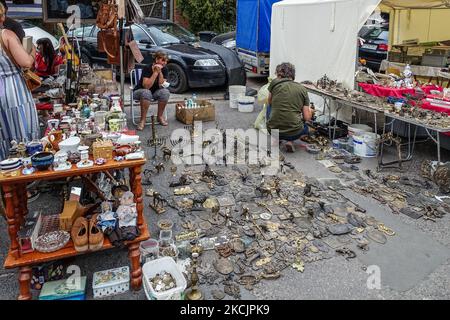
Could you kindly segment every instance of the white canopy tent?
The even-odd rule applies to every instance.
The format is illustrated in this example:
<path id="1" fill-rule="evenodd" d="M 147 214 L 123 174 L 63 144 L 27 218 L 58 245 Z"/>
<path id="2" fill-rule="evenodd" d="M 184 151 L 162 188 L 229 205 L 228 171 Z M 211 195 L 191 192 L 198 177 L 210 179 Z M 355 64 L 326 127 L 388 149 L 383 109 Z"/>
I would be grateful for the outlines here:
<path id="1" fill-rule="evenodd" d="M 273 76 L 276 66 L 283 62 L 290 62 L 295 65 L 297 73 L 296 81 L 310 80 L 314 81 L 326 74 L 331 78 L 343 82 L 348 88 L 353 88 L 357 51 L 357 33 L 380 3 L 382 9 L 391 13 L 391 43 L 398 43 L 405 38 L 417 38 L 422 41 L 436 41 L 445 40 L 450 31 L 448 24 L 450 13 L 450 0 L 285 0 L 274 4 L 272 9 L 271 32 L 270 75 Z"/>
<path id="2" fill-rule="evenodd" d="M 381 0 L 284 0 L 273 5 L 272 14 L 271 31 L 270 73 L 273 77 L 276 66 L 283 62 L 290 62 L 296 66 L 296 81 L 317 80 L 326 74 L 331 78 L 342 82 L 348 87 L 353 88 L 356 61 L 357 39 L 358 32 L 368 18 L 379 4 Z"/>

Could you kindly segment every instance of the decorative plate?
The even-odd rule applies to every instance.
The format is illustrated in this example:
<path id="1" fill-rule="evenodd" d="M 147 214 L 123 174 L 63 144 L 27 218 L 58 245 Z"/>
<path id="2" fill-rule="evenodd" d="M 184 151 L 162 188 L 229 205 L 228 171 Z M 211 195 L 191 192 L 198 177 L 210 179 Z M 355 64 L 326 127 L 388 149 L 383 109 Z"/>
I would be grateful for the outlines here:
<path id="1" fill-rule="evenodd" d="M 38 237 L 35 243 L 35 249 L 40 252 L 48 253 L 49 252 L 53 252 L 63 248 L 67 244 L 70 239 L 70 235 L 67 231 L 58 230 L 60 231 L 55 231 L 47 233 Z"/>

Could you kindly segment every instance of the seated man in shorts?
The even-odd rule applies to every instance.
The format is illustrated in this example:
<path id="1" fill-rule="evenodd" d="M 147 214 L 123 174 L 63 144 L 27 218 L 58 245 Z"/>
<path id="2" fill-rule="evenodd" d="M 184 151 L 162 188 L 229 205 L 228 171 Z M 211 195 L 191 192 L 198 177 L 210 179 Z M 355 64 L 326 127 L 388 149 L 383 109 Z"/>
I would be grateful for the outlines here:
<path id="1" fill-rule="evenodd" d="M 279 140 L 287 141 L 286 148 L 288 152 L 294 152 L 294 146 L 292 142 L 308 134 L 308 129 L 306 122 L 311 121 L 312 115 L 308 94 L 306 89 L 299 83 L 294 81 L 295 77 L 295 67 L 289 63 L 282 63 L 276 67 L 276 76 L 278 77 L 271 82 L 268 89 L 270 93 L 268 100 L 271 108 L 270 115 L 267 122 L 267 126 L 268 130 L 279 130 Z"/>
<path id="2" fill-rule="evenodd" d="M 167 84 L 168 71 L 166 66 L 168 61 L 168 57 L 166 53 L 159 51 L 154 54 L 153 64 L 145 67 L 142 72 L 141 78 L 133 93 L 134 99 L 140 101 L 141 115 L 140 123 L 137 127 L 138 130 L 143 130 L 145 125 L 147 113 L 152 100 L 158 101 L 158 110 L 157 115 L 158 121 L 161 125 L 165 126 L 169 125 L 164 117 L 163 118 L 164 111 L 170 96 L 170 92 L 166 86 Z"/>

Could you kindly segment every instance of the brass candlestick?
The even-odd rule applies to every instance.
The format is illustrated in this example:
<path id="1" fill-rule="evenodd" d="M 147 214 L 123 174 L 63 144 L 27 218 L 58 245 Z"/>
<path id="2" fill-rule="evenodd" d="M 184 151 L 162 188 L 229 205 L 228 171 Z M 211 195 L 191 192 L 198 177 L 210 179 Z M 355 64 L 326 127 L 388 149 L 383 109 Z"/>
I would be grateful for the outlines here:
<path id="1" fill-rule="evenodd" d="M 194 252 L 194 247 L 193 249 L 192 257 L 193 259 L 193 270 L 191 276 L 191 280 L 192 286 L 191 284 L 191 289 L 186 295 L 187 300 L 202 300 L 204 296 L 200 289 L 199 291 L 198 285 L 199 277 L 197 271 L 197 259 L 199 255 L 199 253 L 198 252 Z"/>

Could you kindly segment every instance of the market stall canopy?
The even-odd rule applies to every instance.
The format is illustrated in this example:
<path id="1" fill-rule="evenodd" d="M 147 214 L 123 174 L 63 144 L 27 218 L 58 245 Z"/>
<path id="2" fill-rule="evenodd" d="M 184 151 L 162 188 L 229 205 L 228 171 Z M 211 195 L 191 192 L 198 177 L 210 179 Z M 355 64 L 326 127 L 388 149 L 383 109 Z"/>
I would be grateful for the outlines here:
<path id="1" fill-rule="evenodd" d="M 426 9 L 433 8 L 435 9 L 450 8 L 450 1 L 446 0 L 382 0 L 382 4 L 389 7 L 397 9 Z"/>
<path id="2" fill-rule="evenodd" d="M 358 32 L 368 18 L 379 4 L 381 0 L 286 0 L 274 4 L 272 8 L 270 65 L 270 76 L 274 76 L 276 66 L 283 62 L 290 62 L 296 66 L 296 81 L 317 80 L 325 74 L 332 79 L 343 82 L 346 87 L 353 88 L 356 61 L 357 39 Z"/>
<path id="3" fill-rule="evenodd" d="M 382 11 L 389 13 L 390 17 L 389 42 L 390 45 L 401 44 L 406 40 L 418 40 L 418 42 L 429 42 L 450 40 L 450 1 L 425 0 L 383 0 L 380 6 Z"/>

